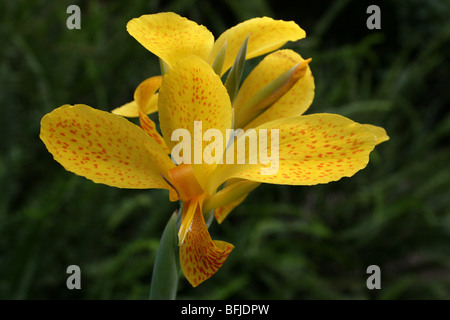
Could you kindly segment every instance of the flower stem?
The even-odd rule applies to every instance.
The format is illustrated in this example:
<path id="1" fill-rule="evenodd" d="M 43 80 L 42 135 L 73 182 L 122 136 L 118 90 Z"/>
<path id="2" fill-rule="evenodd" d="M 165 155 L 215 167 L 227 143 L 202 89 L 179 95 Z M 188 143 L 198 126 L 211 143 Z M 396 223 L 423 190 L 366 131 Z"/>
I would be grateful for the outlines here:
<path id="1" fill-rule="evenodd" d="M 177 233 L 179 222 L 177 218 L 182 215 L 174 212 L 168 222 L 163 232 L 157 253 L 154 265 L 150 290 L 150 300 L 174 300 L 176 297 L 179 279 L 180 277 L 180 269 L 178 256 Z"/>

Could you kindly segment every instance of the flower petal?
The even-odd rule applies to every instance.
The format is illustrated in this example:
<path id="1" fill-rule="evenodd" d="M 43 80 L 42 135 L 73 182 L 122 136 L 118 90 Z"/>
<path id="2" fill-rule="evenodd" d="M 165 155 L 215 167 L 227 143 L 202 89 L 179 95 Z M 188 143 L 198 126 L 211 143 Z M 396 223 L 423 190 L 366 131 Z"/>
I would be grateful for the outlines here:
<path id="1" fill-rule="evenodd" d="M 207 59 L 214 42 L 214 37 L 210 31 L 205 27 L 171 12 L 161 13 L 146 15 L 130 20 L 127 25 L 128 32 L 140 43 L 147 49 L 160 58 L 172 67 L 179 59 L 188 55 L 197 55 L 203 59 Z"/>
<path id="2" fill-rule="evenodd" d="M 160 174 L 166 174 L 174 165 L 170 159 L 159 145 L 137 126 L 120 116 L 94 109 L 85 105 L 65 105 L 44 116 L 41 122 L 41 130 L 40 137 L 53 157 L 68 170 L 96 182 L 116 187 L 141 189 L 146 188 L 156 188 L 169 189 L 170 187 Z"/>
<path id="3" fill-rule="evenodd" d="M 229 203 L 214 210 L 214 214 L 216 219 L 219 224 L 223 222 L 225 219 L 231 212 L 233 210 L 245 200 L 248 195 L 247 193 L 246 195 L 245 195 L 239 199 L 238 199 L 233 202 Z"/>
<path id="4" fill-rule="evenodd" d="M 240 179 L 229 179 L 226 183 L 224 188 L 217 193 L 231 193 L 228 196 L 228 200 L 234 200 L 230 202 L 226 202 L 214 210 L 214 214 L 219 224 L 223 222 L 223 221 L 233 209 L 243 202 L 250 192 L 258 187 L 261 183 Z M 203 206 L 204 210 L 207 211 L 206 202 Z"/>
<path id="5" fill-rule="evenodd" d="M 154 93 L 159 89 L 162 81 L 162 76 L 153 76 L 143 81 L 136 89 L 134 95 L 135 100 L 128 103 L 111 111 L 114 114 L 120 115 L 126 117 L 139 117 L 139 112 L 141 111 L 145 114 L 149 114 L 153 113 L 157 111 L 158 93 Z M 138 101 L 136 101 L 136 95 L 138 95 Z"/>
<path id="6" fill-rule="evenodd" d="M 226 183 L 222 189 L 210 197 L 211 198 L 206 199 L 203 205 L 203 211 L 207 212 L 211 210 L 216 209 L 214 213 L 219 223 L 220 223 L 224 220 L 226 216 L 233 208 L 241 203 L 249 193 L 260 185 L 260 183 L 242 179 L 231 179 Z"/>
<path id="7" fill-rule="evenodd" d="M 385 129 L 381 127 L 376 126 L 369 124 L 364 124 L 365 127 L 370 130 L 376 135 L 377 141 L 377 145 L 381 143 L 389 140 L 389 136 L 387 134 Z"/>
<path id="8" fill-rule="evenodd" d="M 305 61 L 300 55 L 291 50 L 280 50 L 266 56 L 253 70 L 245 80 L 233 104 L 237 115 L 240 109 L 259 91 L 283 73 L 296 65 Z M 312 102 L 314 97 L 314 79 L 308 64 L 304 75 L 280 98 L 270 107 L 250 123 L 246 128 L 255 128 L 263 123 L 282 118 L 292 117 L 301 115 L 308 109 Z"/>
<path id="9" fill-rule="evenodd" d="M 127 103 L 119 107 L 112 110 L 111 113 L 125 117 L 131 117 L 129 118 L 138 117 L 139 115 L 139 108 L 137 103 L 134 99 L 133 101 Z"/>
<path id="10" fill-rule="evenodd" d="M 374 148 L 377 142 L 377 136 L 367 127 L 342 116 L 333 114 L 315 114 L 281 119 L 266 123 L 255 129 L 260 135 L 263 128 L 272 134 L 267 139 L 267 148 L 254 145 L 246 148 L 244 164 L 227 164 L 219 165 L 210 180 L 207 190 L 211 192 L 227 179 L 234 178 L 239 178 L 268 183 L 294 185 L 312 185 L 339 180 L 340 178 L 352 176 L 367 165 L 369 158 L 369 154 Z M 261 164 L 261 152 L 266 155 L 268 149 L 272 158 L 265 164 Z M 257 164 L 250 164 L 248 156 L 257 152 L 259 157 Z M 277 138 L 271 145 L 271 139 L 277 135 L 271 129 L 278 129 L 279 143 L 277 149 Z M 279 150 L 279 162 L 276 154 Z"/>
<path id="11" fill-rule="evenodd" d="M 134 99 L 133 101 L 127 103 L 119 107 L 112 110 L 111 113 L 125 117 L 133 118 L 138 117 L 139 117 L 139 108 L 137 103 Z M 147 108 L 145 114 L 151 114 L 157 112 L 158 110 L 157 106 L 158 102 L 158 93 L 155 93 L 151 98 Z"/>
<path id="12" fill-rule="evenodd" d="M 158 132 L 155 124 L 147 115 L 140 111 L 139 115 L 140 123 L 141 128 L 158 144 L 159 144 L 166 153 L 166 154 L 170 153 L 170 152 L 164 140 Z"/>
<path id="13" fill-rule="evenodd" d="M 138 106 L 138 110 L 140 123 L 141 128 L 160 145 L 161 145 L 165 152 L 169 154 L 169 150 L 164 140 L 159 133 L 156 128 L 155 124 L 147 115 L 148 111 L 151 107 L 152 100 L 155 95 L 155 93 L 161 85 L 162 81 L 162 76 L 155 76 L 142 81 L 136 89 L 134 94 L 134 98 Z"/>
<path id="14" fill-rule="evenodd" d="M 195 206 L 195 210 L 191 210 L 187 209 L 187 211 L 193 211 L 193 215 L 186 233 L 183 244 L 180 247 L 180 263 L 183 273 L 191 285 L 195 287 L 213 275 L 223 264 L 234 247 L 232 244 L 222 241 L 212 240 L 207 227 L 201 210 L 201 206 L 194 201 L 190 201 L 188 206 Z"/>
<path id="15" fill-rule="evenodd" d="M 162 81 L 162 76 L 154 76 L 149 78 L 148 78 L 140 83 L 136 89 L 134 93 L 134 99 L 136 102 L 140 111 L 145 114 L 149 114 L 154 106 L 153 106 L 155 98 L 155 92 L 160 88 Z M 156 109 L 157 111 L 157 104 Z"/>
<path id="16" fill-rule="evenodd" d="M 204 186 L 207 175 L 216 167 L 215 163 L 209 164 L 205 163 L 203 155 L 205 148 L 213 142 L 203 141 L 204 133 L 209 129 L 218 130 L 222 136 L 222 148 L 218 147 L 220 157 L 226 145 L 226 129 L 231 128 L 232 118 L 232 112 L 230 100 L 226 90 L 222 83 L 220 78 L 205 61 L 196 56 L 192 56 L 181 59 L 179 63 L 170 69 L 165 76 L 159 92 L 159 115 L 161 131 L 168 147 L 171 151 L 180 142 L 172 140 L 172 134 L 179 129 L 186 129 L 190 136 L 190 141 L 191 152 L 190 163 L 194 165 L 194 170 L 200 185 Z"/>
<path id="17" fill-rule="evenodd" d="M 187 234 L 190 230 L 198 205 L 199 207 L 199 202 L 198 198 L 192 200 L 184 202 L 183 206 L 182 217 L 179 230 L 178 232 L 178 236 L 179 246 L 183 245 Z"/>
<path id="18" fill-rule="evenodd" d="M 289 41 L 296 41 L 305 37 L 306 33 L 295 22 L 291 21 L 274 20 L 268 17 L 263 17 L 259 18 L 254 18 L 241 23 L 225 31 L 215 42 L 208 61 L 212 64 L 223 45 L 227 40 L 227 48 L 226 55 L 222 71 L 223 75 L 231 66 L 244 39 L 250 34 L 247 52 L 247 59 L 255 57 L 275 50 L 279 48 Z"/>

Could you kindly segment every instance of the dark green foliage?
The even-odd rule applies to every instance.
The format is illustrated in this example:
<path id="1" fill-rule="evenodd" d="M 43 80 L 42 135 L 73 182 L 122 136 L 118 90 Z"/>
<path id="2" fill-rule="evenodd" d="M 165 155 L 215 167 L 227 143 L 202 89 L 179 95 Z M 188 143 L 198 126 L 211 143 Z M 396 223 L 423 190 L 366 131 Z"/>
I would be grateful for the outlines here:
<path id="1" fill-rule="evenodd" d="M 342 114 L 362 123 L 369 123 L 385 127 L 392 140 L 377 147 L 367 168 L 354 176 L 330 184 L 311 187 L 261 186 L 220 225 L 213 223 L 210 229 L 213 238 L 229 241 L 237 246 L 223 267 L 214 277 L 194 289 L 182 277 L 178 298 L 220 299 L 450 299 L 450 149 L 448 144 L 450 133 L 450 23 L 450 5 L 448 1 L 403 0 L 379 2 L 382 14 L 382 30 L 367 30 L 366 25 L 368 1 L 293 1 L 200 1 L 38 1 L 0 1 L 0 156 L 0 299 L 144 299 L 148 297 L 153 263 L 163 229 L 178 204 L 169 202 L 167 192 L 155 190 L 122 190 L 96 184 L 68 172 L 54 161 L 39 138 L 39 122 L 44 114 L 64 104 L 84 103 L 103 110 L 110 110 L 132 99 L 134 88 L 148 76 L 159 74 L 159 61 L 126 32 L 126 21 L 146 13 L 174 11 L 208 27 L 216 36 L 229 27 L 251 17 L 267 15 L 277 19 L 294 20 L 307 31 L 307 39 L 286 46 L 297 51 L 305 58 L 312 57 L 311 67 L 316 80 L 316 97 L 308 113 L 329 112 Z M 82 12 L 82 30 L 68 30 L 66 7 L 78 3 Z M 68 291 L 66 268 L 72 264 L 79 265 L 82 273 L 81 290 Z M 373 264 L 380 266 L 382 274 L 382 290 L 368 290 L 366 268 Z M 256 59 L 246 63 L 246 72 L 257 63 Z"/>

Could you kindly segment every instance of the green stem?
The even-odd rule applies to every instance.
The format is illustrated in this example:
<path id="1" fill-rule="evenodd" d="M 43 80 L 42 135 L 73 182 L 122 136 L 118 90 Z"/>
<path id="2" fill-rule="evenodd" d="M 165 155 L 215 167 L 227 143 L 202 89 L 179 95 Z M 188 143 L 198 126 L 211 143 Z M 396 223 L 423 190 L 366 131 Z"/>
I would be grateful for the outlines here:
<path id="1" fill-rule="evenodd" d="M 177 232 L 179 225 L 178 217 L 182 215 L 181 214 L 173 213 L 166 226 L 163 232 L 158 250 L 156 256 L 152 277 L 150 292 L 150 300 L 174 300 L 176 297 L 180 273 L 178 246 L 177 243 L 178 239 Z"/>

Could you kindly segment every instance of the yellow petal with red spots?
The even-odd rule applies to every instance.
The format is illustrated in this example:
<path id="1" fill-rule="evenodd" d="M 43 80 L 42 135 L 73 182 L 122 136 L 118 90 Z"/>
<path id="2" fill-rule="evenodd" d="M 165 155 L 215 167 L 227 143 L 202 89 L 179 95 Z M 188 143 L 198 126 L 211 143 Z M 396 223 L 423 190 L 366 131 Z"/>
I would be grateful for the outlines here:
<path id="1" fill-rule="evenodd" d="M 127 31 L 140 43 L 147 49 L 160 58 L 170 66 L 173 66 L 180 58 L 190 55 L 197 55 L 203 59 L 207 59 L 214 42 L 214 37 L 210 31 L 205 27 L 171 12 L 165 12 L 154 14 L 144 15 L 140 17 L 130 20 L 127 25 Z"/>
<path id="2" fill-rule="evenodd" d="M 154 122 L 145 114 L 141 112 L 140 111 L 139 117 L 140 121 L 140 125 L 143 130 L 158 144 L 159 144 L 166 154 L 170 153 L 170 152 L 164 140 L 161 136 L 156 129 L 156 126 Z"/>
<path id="3" fill-rule="evenodd" d="M 238 205 L 244 200 L 249 193 L 260 185 L 260 183 L 247 180 L 239 179 L 229 179 L 226 183 L 222 189 L 207 199 L 205 201 L 203 205 L 203 211 L 207 212 L 211 210 L 215 209 L 214 213 L 216 218 L 220 224 L 230 212 Z"/>
<path id="4" fill-rule="evenodd" d="M 222 74 L 226 72 L 232 65 L 245 38 L 250 34 L 247 50 L 246 60 L 275 50 L 279 48 L 289 41 L 296 41 L 305 37 L 306 35 L 305 31 L 298 26 L 295 22 L 291 21 L 274 20 L 268 17 L 261 18 L 254 18 L 241 23 L 225 31 L 215 42 L 210 56 L 208 61 L 212 64 L 223 45 L 227 40 L 227 48 Z"/>
<path id="5" fill-rule="evenodd" d="M 222 241 L 212 240 L 207 228 L 202 212 L 199 205 L 192 201 L 188 204 L 195 207 L 189 226 L 187 226 L 187 232 L 185 236 L 184 241 L 179 250 L 180 258 L 180 263 L 183 273 L 191 285 L 195 287 L 216 273 L 223 264 L 234 247 L 232 244 Z"/>
<path id="6" fill-rule="evenodd" d="M 207 188 L 211 192 L 224 181 L 230 178 L 241 178 L 259 182 L 292 185 L 312 185 L 339 180 L 340 178 L 351 176 L 368 165 L 369 154 L 374 148 L 377 142 L 377 136 L 365 126 L 342 116 L 333 114 L 314 114 L 298 117 L 281 119 L 266 123 L 255 129 L 259 137 L 267 137 L 265 142 L 263 138 L 245 149 L 245 164 L 227 164 L 219 165 L 211 178 Z M 258 154 L 258 161 L 254 164 L 250 163 L 249 155 Z M 236 153 L 242 148 L 235 148 Z M 267 135 L 263 133 L 267 129 Z M 263 158 L 265 164 L 261 163 Z M 246 136 L 241 136 L 242 140 Z"/>
<path id="7" fill-rule="evenodd" d="M 154 95 L 156 91 L 160 88 L 162 81 L 162 76 L 155 76 L 148 78 L 140 83 L 136 89 L 134 93 L 134 99 L 136 102 L 140 111 L 145 114 L 148 114 L 152 107 L 151 103 L 154 99 Z"/>
<path id="8" fill-rule="evenodd" d="M 40 138 L 45 144 L 48 150 L 65 169 L 87 178 L 95 182 L 121 188 L 156 188 L 169 189 L 169 186 L 160 174 L 167 175 L 168 170 L 175 166 L 160 146 L 141 129 L 124 118 L 110 113 L 94 109 L 85 105 L 65 105 L 44 116 L 41 122 Z"/>
<path id="9" fill-rule="evenodd" d="M 214 214 L 216 219 L 219 224 L 223 222 L 225 219 L 231 212 L 233 210 L 239 205 L 247 198 L 248 194 L 247 194 L 242 197 L 241 198 L 234 201 L 223 206 L 219 207 L 214 210 Z"/>
<path id="10" fill-rule="evenodd" d="M 305 61 L 300 55 L 291 50 L 280 50 L 266 56 L 253 70 L 245 80 L 233 104 L 235 110 L 235 114 L 238 114 L 241 107 L 245 105 L 247 101 L 265 86 L 280 76 L 280 75 L 294 66 Z M 313 101 L 315 88 L 314 81 L 309 65 L 308 65 L 304 74 L 289 90 L 270 107 L 249 124 L 245 127 L 254 128 L 264 123 L 277 119 L 298 116 L 304 113 L 309 107 Z"/>
<path id="11" fill-rule="evenodd" d="M 166 153 L 170 153 L 170 152 L 164 140 L 156 129 L 156 125 L 147 115 L 149 108 L 151 108 L 151 102 L 156 92 L 159 88 L 161 86 L 162 78 L 161 76 L 155 76 L 142 81 L 136 89 L 134 94 L 134 98 L 138 106 L 138 110 L 140 123 L 141 128 L 160 145 L 162 146 Z"/>
<path id="12" fill-rule="evenodd" d="M 232 110 L 230 101 L 227 91 L 223 85 L 221 79 L 205 61 L 195 56 L 191 56 L 182 59 L 165 74 L 159 93 L 159 116 L 161 131 L 166 143 L 170 150 L 174 150 L 174 147 L 182 143 L 188 150 L 183 150 L 184 163 L 189 163 L 193 164 L 194 171 L 201 186 L 204 186 L 208 175 L 216 166 L 215 161 L 204 156 L 212 145 L 216 146 L 214 155 L 220 160 L 226 144 L 226 129 L 231 128 L 232 120 Z M 188 133 L 187 142 L 184 138 L 172 138 L 172 134 L 184 133 Z M 203 134 L 209 133 L 219 133 L 208 141 Z M 184 153 L 189 150 L 190 156 Z"/>

